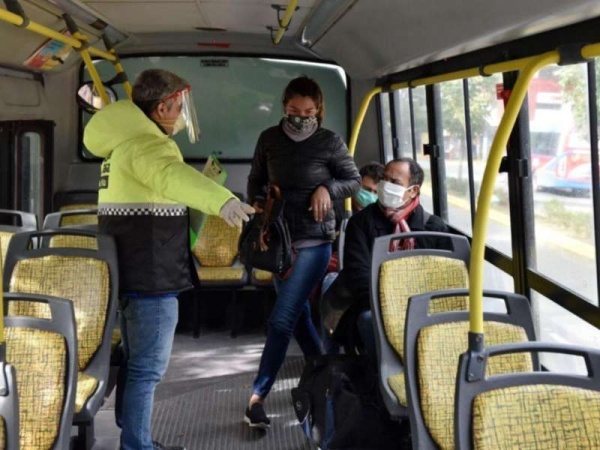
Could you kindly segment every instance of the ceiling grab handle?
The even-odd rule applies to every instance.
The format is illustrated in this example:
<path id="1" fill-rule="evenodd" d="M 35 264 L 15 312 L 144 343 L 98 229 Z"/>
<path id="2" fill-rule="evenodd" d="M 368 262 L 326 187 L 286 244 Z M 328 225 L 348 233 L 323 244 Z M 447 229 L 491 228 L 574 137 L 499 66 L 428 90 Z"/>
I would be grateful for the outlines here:
<path id="1" fill-rule="evenodd" d="M 106 34 L 103 34 L 102 37 L 107 50 L 113 55 L 114 55 L 115 59 L 112 63 L 117 73 L 116 77 L 113 79 L 115 83 L 120 83 L 123 87 L 127 96 L 131 101 L 132 97 L 132 87 L 130 82 L 122 65 L 115 48 L 110 39 Z"/>
<path id="2" fill-rule="evenodd" d="M 23 17 L 6 9 L 0 9 L 0 20 L 14 25 L 18 27 L 22 27 L 28 30 L 70 46 L 76 50 L 82 46 L 81 42 L 73 37 L 67 36 L 52 29 L 30 20 Z M 109 53 L 93 47 L 89 47 L 89 53 L 96 56 L 112 61 L 115 57 Z M 15 4 L 18 0 L 11 0 Z"/>
<path id="3" fill-rule="evenodd" d="M 96 90 L 100 96 L 104 105 L 108 105 L 110 102 L 108 95 L 96 68 L 91 58 L 89 50 L 89 38 L 80 32 L 74 20 L 67 14 L 62 14 L 70 34 L 82 44 L 79 47 L 74 49 L 79 53 L 94 84 Z M 113 58 L 117 58 L 114 55 Z"/>
<path id="4" fill-rule="evenodd" d="M 298 0 L 290 0 L 285 11 L 283 19 L 279 19 L 280 11 L 282 10 L 282 6 L 278 5 L 272 5 L 273 8 L 276 9 L 278 22 L 279 27 L 272 38 L 273 45 L 278 45 L 282 39 L 283 35 L 288 28 L 290 24 L 292 18 L 295 12 L 298 8 L 297 6 Z M 273 31 L 274 31 L 272 27 L 266 27 L 271 31 L 273 36 Z"/>

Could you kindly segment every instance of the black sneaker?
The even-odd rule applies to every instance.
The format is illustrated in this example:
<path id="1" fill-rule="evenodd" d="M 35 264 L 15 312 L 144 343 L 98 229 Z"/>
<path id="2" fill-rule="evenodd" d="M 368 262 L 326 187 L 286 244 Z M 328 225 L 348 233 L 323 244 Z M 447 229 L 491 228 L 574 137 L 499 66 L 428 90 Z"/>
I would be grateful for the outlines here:
<path id="1" fill-rule="evenodd" d="M 181 446 L 166 446 L 156 441 L 152 442 L 154 450 L 186 450 L 185 447 Z"/>
<path id="2" fill-rule="evenodd" d="M 266 415 L 262 404 L 258 403 L 254 403 L 248 408 L 246 410 L 244 419 L 246 423 L 248 423 L 251 428 L 266 429 L 270 428 L 270 419 Z"/>

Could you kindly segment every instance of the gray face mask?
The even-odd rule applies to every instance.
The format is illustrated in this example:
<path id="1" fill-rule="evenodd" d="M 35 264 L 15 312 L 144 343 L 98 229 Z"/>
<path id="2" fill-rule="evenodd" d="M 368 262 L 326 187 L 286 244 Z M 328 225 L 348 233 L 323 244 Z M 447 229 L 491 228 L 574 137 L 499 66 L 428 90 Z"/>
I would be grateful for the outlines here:
<path id="1" fill-rule="evenodd" d="M 318 123 L 316 116 L 308 117 L 304 117 L 296 115 L 287 115 L 286 118 L 287 122 L 294 127 L 297 131 L 302 133 L 310 131 Z"/>

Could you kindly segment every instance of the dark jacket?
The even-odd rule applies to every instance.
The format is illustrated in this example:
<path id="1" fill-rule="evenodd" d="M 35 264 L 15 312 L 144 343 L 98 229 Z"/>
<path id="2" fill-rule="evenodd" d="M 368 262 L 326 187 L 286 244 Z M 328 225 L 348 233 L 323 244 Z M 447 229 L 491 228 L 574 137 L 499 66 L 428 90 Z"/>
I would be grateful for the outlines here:
<path id="1" fill-rule="evenodd" d="M 320 186 L 326 187 L 332 200 L 350 197 L 358 191 L 360 186 L 360 176 L 355 164 L 340 136 L 333 132 L 319 127 L 312 136 L 302 142 L 295 142 L 286 135 L 279 124 L 262 132 L 257 143 L 247 186 L 248 200 L 251 205 L 260 197 L 264 197 L 266 186 L 270 183 L 280 187 L 285 204 L 284 214 L 288 224 L 292 241 L 304 239 L 324 239 L 332 241 L 335 239 L 335 214 L 333 209 L 329 210 L 323 222 L 319 223 L 314 220 L 313 213 L 309 210 L 312 193 Z"/>
<path id="2" fill-rule="evenodd" d="M 353 293 L 362 310 L 370 309 L 369 298 L 371 271 L 372 248 L 375 238 L 394 233 L 395 225 L 385 216 L 377 201 L 353 215 L 347 224 L 344 247 L 344 278 L 349 283 Z M 419 205 L 408 218 L 407 223 L 411 231 L 422 231 L 449 232 L 448 228 L 442 219 L 434 215 L 430 215 L 426 223 L 424 223 L 424 208 Z M 415 241 L 415 248 L 448 248 L 449 244 L 443 239 L 421 239 Z"/>

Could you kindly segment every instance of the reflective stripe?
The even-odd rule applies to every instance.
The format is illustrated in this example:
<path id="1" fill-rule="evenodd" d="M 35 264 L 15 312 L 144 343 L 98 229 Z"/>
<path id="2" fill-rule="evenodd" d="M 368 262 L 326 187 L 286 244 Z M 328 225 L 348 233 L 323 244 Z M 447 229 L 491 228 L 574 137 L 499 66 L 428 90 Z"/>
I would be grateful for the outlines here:
<path id="1" fill-rule="evenodd" d="M 98 205 L 98 215 L 105 216 L 183 216 L 187 215 L 187 206 L 176 204 L 163 204 L 141 203 L 102 203 Z"/>

